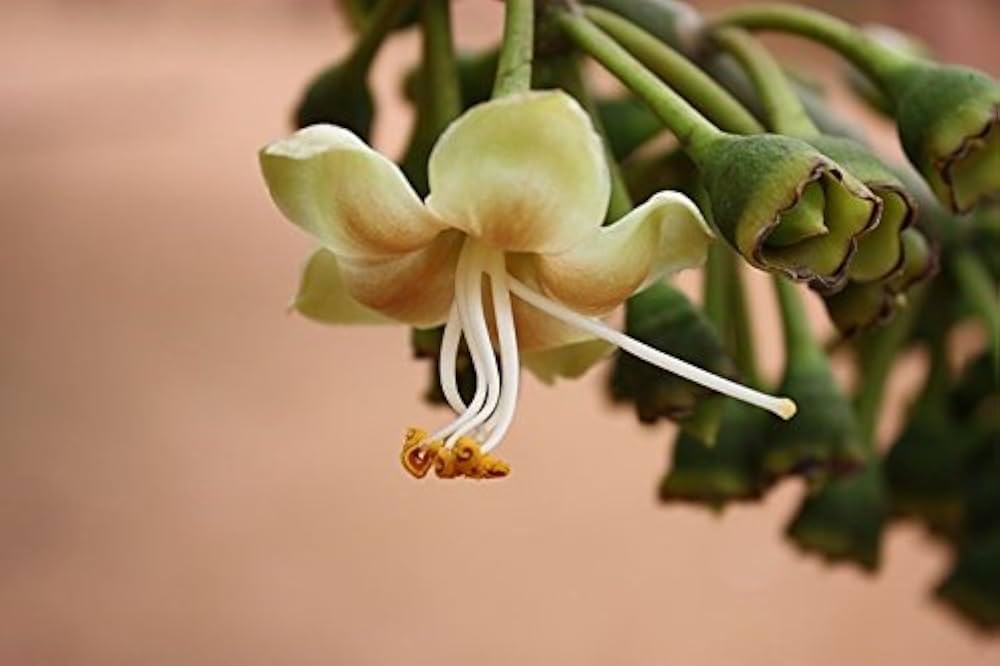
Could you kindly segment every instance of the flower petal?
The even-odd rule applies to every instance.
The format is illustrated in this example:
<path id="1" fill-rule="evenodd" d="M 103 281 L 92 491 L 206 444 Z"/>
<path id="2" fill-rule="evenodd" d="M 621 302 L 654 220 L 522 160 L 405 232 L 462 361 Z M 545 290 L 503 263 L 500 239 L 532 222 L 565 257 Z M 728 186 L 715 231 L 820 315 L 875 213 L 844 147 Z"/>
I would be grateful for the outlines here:
<path id="1" fill-rule="evenodd" d="M 314 125 L 298 131 L 290 137 L 270 144 L 261 150 L 259 156 L 261 167 L 272 197 L 285 216 L 339 256 L 367 256 L 408 252 L 427 245 L 445 226 L 425 209 L 419 198 L 395 164 L 370 148 L 349 130 L 331 125 Z"/>
<path id="2" fill-rule="evenodd" d="M 463 230 L 496 248 L 510 251 L 561 252 L 573 246 L 603 222 L 610 195 L 610 182 L 602 143 L 585 111 L 568 95 L 559 91 L 536 91 L 502 98 L 474 106 L 449 126 L 436 143 L 429 160 L 430 192 L 426 205 L 450 225 Z"/>
<path id="3" fill-rule="evenodd" d="M 636 292 L 665 274 L 704 264 L 713 234 L 695 204 L 681 193 L 665 191 L 655 194 L 647 201 L 613 224 L 594 231 L 591 236 L 570 250 L 559 254 L 533 256 L 533 261 L 538 281 L 543 290 L 557 300 L 582 313 L 595 315 L 606 314 Z"/>
<path id="4" fill-rule="evenodd" d="M 465 238 L 460 232 L 450 231 L 441 234 L 425 247 L 406 254 L 377 257 L 336 257 L 345 286 L 352 297 L 363 305 L 395 320 L 423 328 L 435 326 L 446 321 L 454 295 L 455 271 L 459 253 Z"/>
<path id="5" fill-rule="evenodd" d="M 336 324 L 374 324 L 393 323 L 390 319 L 358 302 L 348 291 L 343 279 L 334 254 L 321 247 L 311 255 L 303 268 L 299 289 L 292 304 L 292 308 L 308 318 L 325 323 Z"/>
<path id="6" fill-rule="evenodd" d="M 550 349 L 522 352 L 521 357 L 523 365 L 545 384 L 553 384 L 557 378 L 575 379 L 581 376 L 595 364 L 607 357 L 614 347 L 605 341 L 595 338 Z"/>
<path id="7" fill-rule="evenodd" d="M 550 350 L 568 345 L 596 340 L 593 335 L 555 319 L 512 294 L 512 310 L 516 328 L 518 347 L 523 352 L 532 352 L 542 350 Z M 506 266 L 509 273 L 527 286 L 540 290 L 534 265 L 529 255 L 513 254 L 506 257 Z"/>

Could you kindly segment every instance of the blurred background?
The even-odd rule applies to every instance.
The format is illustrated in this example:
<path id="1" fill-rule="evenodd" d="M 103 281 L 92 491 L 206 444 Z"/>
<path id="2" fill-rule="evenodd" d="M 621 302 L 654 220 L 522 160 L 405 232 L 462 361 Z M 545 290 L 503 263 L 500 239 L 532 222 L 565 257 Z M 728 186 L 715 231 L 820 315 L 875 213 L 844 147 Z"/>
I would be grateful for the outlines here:
<path id="1" fill-rule="evenodd" d="M 549 388 L 529 378 L 504 452 L 515 473 L 500 483 L 413 482 L 399 467 L 397 455 L 405 426 L 437 424 L 447 416 L 420 403 L 428 368 L 411 359 L 405 328 L 326 328 L 284 313 L 310 242 L 275 212 L 258 174 L 255 150 L 288 131 L 290 108 L 304 81 L 350 45 L 346 27 L 325 0 L 5 0 L 0 7 L 0 309 L 0 664 L 533 664 L 559 660 L 579 664 L 997 664 L 1000 648 L 953 618 L 927 595 L 946 568 L 945 552 L 914 526 L 891 527 L 878 577 L 800 556 L 780 534 L 804 488 L 787 481 L 762 504 L 728 509 L 721 517 L 700 509 L 657 505 L 654 492 L 673 433 L 669 427 L 640 428 L 630 411 L 610 408 L 601 387 L 606 368 L 595 369 L 583 381 Z M 998 73 L 1000 9 L 995 0 L 829 2 L 840 15 L 888 22 L 918 34 L 944 58 Z M 398 75 L 417 56 L 417 35 L 404 32 L 378 56 L 374 81 L 381 107 L 373 142 L 398 156 L 411 121 L 398 92 Z M 498 38 L 503 6 L 492 0 L 459 0 L 455 13 L 460 46 L 482 46 Z M 776 40 L 782 52 L 831 76 L 837 61 L 799 41 Z M 892 378 L 894 409 L 910 395 L 919 358 Z M 870 125 L 884 147 L 897 150 L 887 127 Z M 780 366 L 780 352 L 762 345 L 772 376 Z"/>

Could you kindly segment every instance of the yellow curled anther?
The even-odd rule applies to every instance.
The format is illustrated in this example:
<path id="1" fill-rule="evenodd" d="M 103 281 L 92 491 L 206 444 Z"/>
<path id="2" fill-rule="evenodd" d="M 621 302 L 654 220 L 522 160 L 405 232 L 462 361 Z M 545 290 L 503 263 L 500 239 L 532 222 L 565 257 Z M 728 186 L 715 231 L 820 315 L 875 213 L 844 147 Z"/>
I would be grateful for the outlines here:
<path id="1" fill-rule="evenodd" d="M 479 475 L 480 463 L 482 456 L 478 443 L 473 439 L 469 437 L 461 437 L 452 450 L 455 457 L 455 466 L 457 474 L 477 478 Z"/>
<path id="2" fill-rule="evenodd" d="M 502 478 L 510 475 L 510 466 L 504 461 L 491 455 L 487 454 L 482 456 L 481 463 L 481 467 L 482 473 L 480 478 Z"/>
<path id="3" fill-rule="evenodd" d="M 436 450 L 435 473 L 440 478 L 453 478 L 459 475 L 456 468 L 456 461 L 454 453 L 451 450 L 441 447 Z"/>
<path id="4" fill-rule="evenodd" d="M 422 445 L 427 433 L 419 429 L 411 428 L 406 433 L 401 454 L 401 461 L 405 470 L 416 478 L 422 478 L 426 475 L 433 464 L 440 444 L 435 442 L 427 446 Z"/>

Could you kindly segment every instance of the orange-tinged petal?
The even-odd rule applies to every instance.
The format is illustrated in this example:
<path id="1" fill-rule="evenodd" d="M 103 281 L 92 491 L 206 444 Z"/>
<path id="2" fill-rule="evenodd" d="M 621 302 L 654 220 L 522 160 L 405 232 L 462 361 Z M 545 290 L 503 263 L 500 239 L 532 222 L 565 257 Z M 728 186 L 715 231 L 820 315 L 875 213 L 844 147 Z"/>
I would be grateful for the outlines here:
<path id="1" fill-rule="evenodd" d="M 537 255 L 533 257 L 536 278 L 544 293 L 583 314 L 600 315 L 608 312 L 645 286 L 669 273 L 704 264 L 713 234 L 694 203 L 684 195 L 676 192 L 659 192 L 615 223 L 595 230 L 590 236 L 568 251 L 559 254 Z"/>
<path id="2" fill-rule="evenodd" d="M 536 91 L 493 100 L 473 107 L 449 126 L 436 143 L 429 160 L 430 195 L 426 205 L 441 219 L 498 249 L 525 252 L 560 252 L 572 247 L 603 222 L 610 194 L 610 183 L 602 143 L 590 120 L 578 103 L 562 91 Z"/>
<path id="3" fill-rule="evenodd" d="M 349 130 L 331 125 L 313 125 L 298 131 L 288 138 L 271 143 L 260 151 L 260 164 L 272 197 L 285 216 L 339 256 L 370 256 L 409 252 L 425 246 L 445 227 L 424 206 L 396 164 L 370 148 Z"/>

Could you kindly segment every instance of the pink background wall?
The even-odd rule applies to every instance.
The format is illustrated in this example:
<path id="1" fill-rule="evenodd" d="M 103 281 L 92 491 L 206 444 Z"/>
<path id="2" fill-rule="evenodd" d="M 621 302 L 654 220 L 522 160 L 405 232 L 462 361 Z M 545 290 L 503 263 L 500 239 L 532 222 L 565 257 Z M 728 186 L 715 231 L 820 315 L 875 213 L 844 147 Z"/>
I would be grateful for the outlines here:
<path id="1" fill-rule="evenodd" d="M 396 462 L 403 427 L 436 424 L 446 416 L 419 403 L 427 368 L 411 361 L 403 328 L 328 329 L 283 313 L 309 242 L 273 210 L 256 170 L 255 148 L 285 133 L 290 104 L 304 78 L 348 46 L 342 28 L 323 2 L 49 2 L 6 0 L 0 8 L 0 216 L 0 322 L 0 664 L 535 664 L 556 660 L 576 664 L 997 664 L 1000 650 L 926 599 L 947 564 L 945 552 L 912 526 L 893 527 L 887 537 L 883 572 L 875 578 L 799 556 L 780 535 L 804 488 L 786 482 L 760 506 L 733 508 L 720 517 L 698 509 L 658 506 L 653 495 L 673 431 L 641 428 L 627 411 L 611 410 L 601 395 L 602 368 L 578 383 L 546 388 L 529 378 L 504 454 L 515 469 L 502 483 L 413 482 Z M 996 6 L 988 2 L 864 3 L 864 12 L 895 11 L 901 23 L 922 31 L 950 58 L 996 68 Z M 404 144 L 409 118 L 399 107 L 394 77 L 417 51 L 416 38 L 406 34 L 378 59 L 376 86 L 388 113 L 379 120 L 374 142 L 393 154 Z M 463 44 L 483 44 L 498 34 L 499 3 L 467 0 L 458 4 Z M 912 389 L 918 361 L 892 381 L 896 406 Z M 767 349 L 766 366 L 776 372 L 781 352 Z"/>

